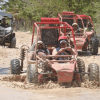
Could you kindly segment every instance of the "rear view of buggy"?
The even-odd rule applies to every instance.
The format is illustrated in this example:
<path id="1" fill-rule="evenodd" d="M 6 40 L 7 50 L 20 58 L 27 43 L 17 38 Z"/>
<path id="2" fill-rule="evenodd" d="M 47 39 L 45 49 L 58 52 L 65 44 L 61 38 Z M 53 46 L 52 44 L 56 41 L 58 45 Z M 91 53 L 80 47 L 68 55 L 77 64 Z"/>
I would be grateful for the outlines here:
<path id="1" fill-rule="evenodd" d="M 71 26 L 65 22 L 59 22 L 59 19 L 57 18 L 41 18 L 41 22 L 38 22 L 34 23 L 33 30 L 32 39 L 32 43 L 30 44 L 34 45 L 34 49 L 25 48 L 25 46 L 22 46 L 21 51 L 21 56 L 19 61 L 19 59 L 15 59 L 11 60 L 11 64 L 10 69 L 11 74 L 21 74 L 21 72 L 23 69 L 23 62 L 26 54 L 27 64 L 27 82 L 30 83 L 44 83 L 50 80 L 54 82 L 61 83 L 70 83 L 74 80 L 79 81 L 83 81 L 83 78 L 85 74 L 88 74 L 90 82 L 91 81 L 97 80 L 98 82 L 99 76 L 99 72 L 96 72 L 99 70 L 99 66 L 95 64 L 90 64 L 88 70 L 88 72 L 85 72 L 85 64 L 83 60 L 78 58 L 77 57 L 77 51 L 75 39 L 73 30 Z M 52 55 L 52 52 L 54 48 L 55 48 L 58 43 L 58 39 L 60 36 L 62 32 L 66 37 L 66 30 L 69 29 L 70 29 L 72 33 L 72 36 L 74 45 L 73 49 L 75 50 L 75 54 L 67 55 Z M 50 52 L 50 54 L 48 55 L 37 55 L 37 51 L 38 45 L 37 45 L 39 40 L 43 41 L 43 42 L 46 46 Z M 57 57 L 68 58 L 64 60 L 58 60 L 54 58 Z M 33 56 L 31 60 L 30 57 L 31 51 L 33 55 Z M 36 40 L 34 44 L 35 36 L 35 29 L 36 31 Z M 71 48 L 71 45 L 69 41 L 69 47 L 67 48 Z M 63 30 L 65 31 L 62 31 Z"/>

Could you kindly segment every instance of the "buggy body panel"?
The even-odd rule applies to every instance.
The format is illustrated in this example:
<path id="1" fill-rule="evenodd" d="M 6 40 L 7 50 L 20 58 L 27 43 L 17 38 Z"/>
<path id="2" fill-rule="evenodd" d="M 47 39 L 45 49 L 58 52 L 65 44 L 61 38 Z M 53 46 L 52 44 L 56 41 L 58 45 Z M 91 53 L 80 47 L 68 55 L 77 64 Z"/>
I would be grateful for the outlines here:
<path id="1" fill-rule="evenodd" d="M 70 64 L 72 63 L 69 63 L 65 64 L 67 63 L 62 64 L 56 63 L 57 64 L 52 64 L 51 68 L 52 67 L 56 72 L 58 77 L 58 82 L 61 83 L 68 83 L 72 82 L 73 78 L 74 70 L 75 66 L 74 68 L 75 64 L 75 63 Z"/>
<path id="2" fill-rule="evenodd" d="M 77 36 L 76 38 L 75 36 L 76 45 L 78 50 L 82 50 L 82 48 L 83 48 L 86 41 L 86 38 L 82 37 L 82 38 Z M 72 42 L 73 40 L 73 38 L 69 38 L 71 39 Z"/>

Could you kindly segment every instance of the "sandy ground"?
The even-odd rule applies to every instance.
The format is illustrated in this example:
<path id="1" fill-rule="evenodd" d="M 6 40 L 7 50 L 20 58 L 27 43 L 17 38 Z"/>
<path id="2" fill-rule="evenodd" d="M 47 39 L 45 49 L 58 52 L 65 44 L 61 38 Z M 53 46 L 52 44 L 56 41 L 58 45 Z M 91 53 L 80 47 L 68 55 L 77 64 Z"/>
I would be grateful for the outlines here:
<path id="1" fill-rule="evenodd" d="M 76 86 L 78 85 L 73 85 L 72 87 L 68 88 L 62 87 L 57 84 L 50 82 L 41 86 L 36 86 L 32 84 L 27 84 L 25 79 L 26 77 L 26 61 L 25 59 L 24 66 L 24 73 L 20 76 L 13 76 L 9 74 L 10 72 L 10 61 L 15 58 L 19 58 L 20 48 L 23 45 L 28 45 L 30 48 L 31 40 L 31 34 L 30 34 L 27 32 L 16 32 L 17 44 L 16 48 L 12 49 L 10 48 L 0 46 L 0 100 L 34 100 L 32 99 L 37 100 L 43 99 L 46 100 L 86 100 L 99 100 L 100 98 L 100 88 L 96 86 L 92 87 L 94 86 L 91 87 L 92 84 L 88 82 L 88 83 L 81 85 L 81 87 Z M 99 47 L 99 51 L 98 55 L 94 56 L 90 55 L 89 51 L 87 52 L 79 52 L 79 58 L 83 59 L 85 63 L 86 69 L 90 63 L 98 63 L 96 64 L 100 65 L 100 49 Z M 93 84 L 98 84 L 96 83 L 95 83 Z M 86 88 L 87 87 L 89 88 Z"/>

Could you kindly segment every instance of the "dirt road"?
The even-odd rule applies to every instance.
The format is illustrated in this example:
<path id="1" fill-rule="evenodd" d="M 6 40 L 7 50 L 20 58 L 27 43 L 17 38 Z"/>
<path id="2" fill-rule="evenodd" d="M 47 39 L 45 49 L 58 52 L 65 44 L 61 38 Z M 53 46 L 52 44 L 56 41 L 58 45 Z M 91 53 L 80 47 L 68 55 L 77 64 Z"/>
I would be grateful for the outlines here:
<path id="1" fill-rule="evenodd" d="M 26 32 L 16 32 L 17 44 L 16 48 L 14 49 L 9 48 L 5 47 L 0 47 L 0 100 L 38 100 L 42 99 L 47 100 L 91 100 L 99 100 L 100 98 L 100 89 L 99 87 L 95 89 L 86 88 L 80 87 L 76 87 L 64 88 L 60 87 L 57 85 L 50 83 L 45 86 L 39 87 L 37 87 L 31 84 L 32 85 L 27 84 L 25 80 L 26 69 L 26 62 L 25 60 L 24 67 L 24 71 L 25 73 L 22 74 L 22 77 L 18 76 L 17 75 L 17 79 L 15 79 L 15 76 L 11 77 L 9 73 L 10 71 L 10 61 L 15 58 L 19 58 L 20 47 L 25 44 L 26 46 L 27 44 L 30 48 L 31 40 L 31 34 L 29 34 Z M 83 59 L 85 63 L 86 67 L 91 63 L 98 63 L 96 64 L 100 65 L 100 49 L 99 47 L 99 51 L 98 55 L 94 56 L 90 55 L 90 53 L 88 52 L 79 52 L 79 58 Z"/>
<path id="2" fill-rule="evenodd" d="M 16 89 L 10 88 L 0 87 L 0 100 L 43 100 L 41 99 L 46 100 L 99 100 L 100 98 L 100 91 L 98 90 L 92 90 L 88 89 L 76 88 L 60 89 L 44 90 L 28 90 Z"/>

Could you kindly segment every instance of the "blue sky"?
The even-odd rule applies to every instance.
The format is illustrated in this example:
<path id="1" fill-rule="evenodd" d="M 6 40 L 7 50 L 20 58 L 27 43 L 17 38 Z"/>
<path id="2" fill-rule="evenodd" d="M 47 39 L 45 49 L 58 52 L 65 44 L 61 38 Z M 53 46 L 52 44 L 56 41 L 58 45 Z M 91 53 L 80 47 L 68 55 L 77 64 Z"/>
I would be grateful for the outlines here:
<path id="1" fill-rule="evenodd" d="M 6 2 L 8 2 L 8 0 L 3 0 Z M 4 10 L 0 10 L 2 12 L 6 11 Z"/>
<path id="2" fill-rule="evenodd" d="M 3 0 L 7 2 L 9 1 L 7 0 Z"/>

